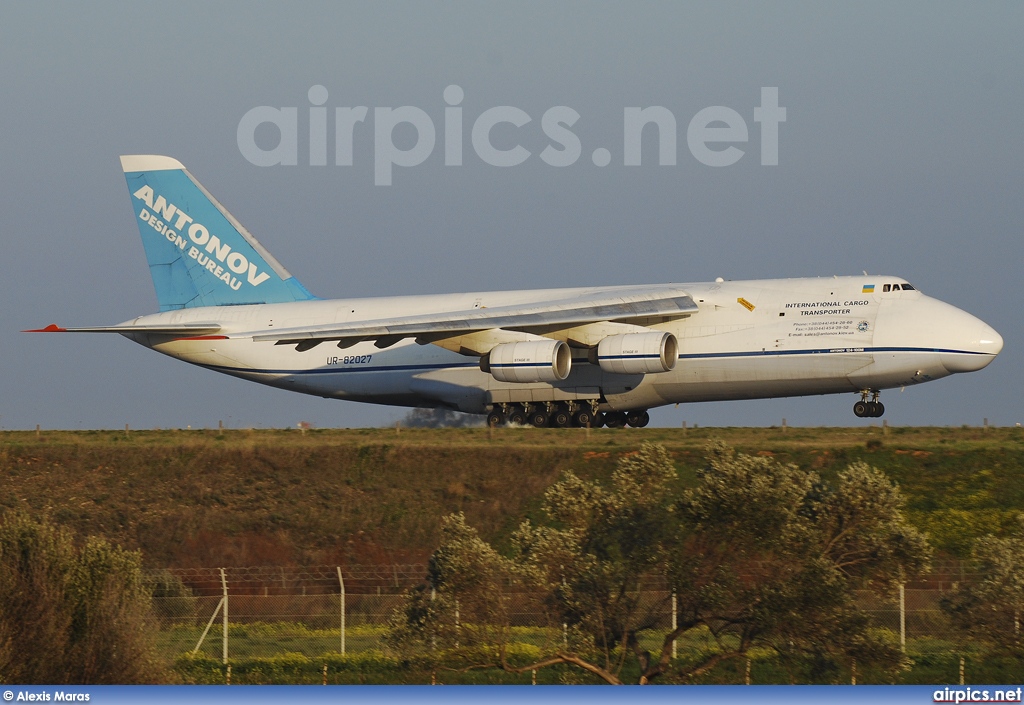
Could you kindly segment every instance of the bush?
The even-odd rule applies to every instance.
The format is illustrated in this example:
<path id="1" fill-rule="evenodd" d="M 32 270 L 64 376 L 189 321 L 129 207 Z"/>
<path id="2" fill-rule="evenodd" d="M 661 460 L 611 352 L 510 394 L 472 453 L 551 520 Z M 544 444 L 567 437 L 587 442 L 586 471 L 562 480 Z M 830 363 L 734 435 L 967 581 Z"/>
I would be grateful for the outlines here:
<path id="1" fill-rule="evenodd" d="M 142 581 L 140 553 L 127 551 L 98 538 L 90 538 L 79 548 L 69 531 L 45 521 L 37 521 L 21 512 L 7 514 L 0 524 L 0 680 L 10 683 L 85 684 L 108 684 L 158 682 L 164 680 L 162 670 L 156 662 L 153 638 L 157 629 L 151 620 L 151 598 Z"/>

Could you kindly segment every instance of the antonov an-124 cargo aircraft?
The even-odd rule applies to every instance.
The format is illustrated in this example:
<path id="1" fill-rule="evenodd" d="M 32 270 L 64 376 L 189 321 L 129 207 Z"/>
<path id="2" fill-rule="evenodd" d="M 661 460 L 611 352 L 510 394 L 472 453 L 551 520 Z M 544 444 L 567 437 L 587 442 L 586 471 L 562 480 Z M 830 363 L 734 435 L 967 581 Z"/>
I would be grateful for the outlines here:
<path id="1" fill-rule="evenodd" d="M 205 368 L 276 387 L 331 398 L 414 407 L 442 407 L 486 416 L 489 424 L 515 423 L 541 426 L 642 427 L 649 422 L 648 408 L 675 403 L 846 393 L 857 394 L 854 413 L 861 418 L 883 415 L 879 392 L 982 369 L 1002 350 L 998 332 L 968 313 L 921 293 L 901 277 L 876 275 L 513 291 L 398 297 L 323 300 L 308 292 L 177 160 L 164 156 L 137 155 L 120 157 L 161 311 L 113 326 L 80 328 L 46 327 L 43 332 L 116 332 L 146 347 Z"/>

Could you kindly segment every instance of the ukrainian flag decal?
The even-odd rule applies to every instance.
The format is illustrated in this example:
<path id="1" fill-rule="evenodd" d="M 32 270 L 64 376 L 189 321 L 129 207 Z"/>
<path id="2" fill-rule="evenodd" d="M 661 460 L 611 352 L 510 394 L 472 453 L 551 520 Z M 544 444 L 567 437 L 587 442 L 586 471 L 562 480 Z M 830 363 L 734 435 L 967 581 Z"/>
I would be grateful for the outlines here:
<path id="1" fill-rule="evenodd" d="M 862 286 L 862 293 L 873 293 L 874 291 L 875 285 L 873 284 L 867 284 Z"/>

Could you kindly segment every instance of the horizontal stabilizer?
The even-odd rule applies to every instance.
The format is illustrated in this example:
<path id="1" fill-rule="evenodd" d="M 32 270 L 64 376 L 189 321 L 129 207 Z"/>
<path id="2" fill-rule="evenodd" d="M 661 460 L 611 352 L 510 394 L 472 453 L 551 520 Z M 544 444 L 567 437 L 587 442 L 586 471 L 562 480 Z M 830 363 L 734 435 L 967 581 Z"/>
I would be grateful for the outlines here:
<path id="1" fill-rule="evenodd" d="M 190 336 L 206 335 L 219 332 L 222 327 L 217 323 L 193 323 L 191 324 L 165 325 L 125 325 L 64 328 L 52 323 L 44 328 L 25 330 L 21 332 L 31 332 L 88 333 L 143 333 Z"/>

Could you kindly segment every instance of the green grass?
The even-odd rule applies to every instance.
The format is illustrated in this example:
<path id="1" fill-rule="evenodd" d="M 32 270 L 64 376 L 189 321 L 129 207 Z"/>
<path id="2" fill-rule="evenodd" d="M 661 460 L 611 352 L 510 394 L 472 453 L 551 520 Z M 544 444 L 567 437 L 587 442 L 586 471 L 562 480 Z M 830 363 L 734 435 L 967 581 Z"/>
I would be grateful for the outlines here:
<path id="1" fill-rule="evenodd" d="M 164 567 L 423 562 L 436 544 L 440 516 L 461 510 L 486 539 L 500 545 L 524 517 L 535 517 L 544 491 L 569 467 L 584 477 L 606 477 L 619 459 L 647 440 L 664 444 L 674 456 L 683 483 L 692 482 L 709 440 L 718 438 L 745 452 L 766 454 L 832 475 L 854 459 L 874 464 L 899 482 L 907 496 L 912 520 L 931 534 L 936 545 L 951 556 L 965 556 L 974 535 L 1005 532 L 1024 503 L 1024 430 L 1017 428 L 856 428 L 738 428 L 587 430 L 487 429 L 396 429 L 215 431 L 88 431 L 0 432 L 0 472 L 6 492 L 0 494 L 0 509 L 17 507 L 48 515 L 84 535 L 95 534 L 143 551 L 147 566 Z"/>
<path id="2" fill-rule="evenodd" d="M 373 648 L 353 648 L 360 635 L 350 634 L 347 653 L 341 656 L 336 646 L 323 648 L 323 641 L 337 640 L 337 634 L 324 634 L 308 629 L 300 640 L 288 642 L 297 632 L 295 624 L 258 624 L 262 640 L 278 640 L 276 653 L 250 654 L 239 644 L 245 637 L 231 633 L 232 684 L 322 684 L 326 665 L 328 684 L 426 684 L 432 681 L 448 684 L 530 684 L 533 675 L 506 673 L 496 668 L 477 669 L 471 666 L 489 661 L 487 655 L 471 649 L 401 654 L 384 649 L 379 640 L 384 634 L 381 628 L 365 629 L 361 636 L 376 643 Z M 963 648 L 950 641 L 935 639 L 909 639 L 907 646 L 910 667 L 893 675 L 876 668 L 859 668 L 855 674 L 859 684 L 957 684 L 959 677 L 959 658 L 964 655 L 966 683 L 1010 683 L 1019 680 L 1020 662 L 986 652 L 979 644 Z M 221 660 L 219 635 L 215 635 L 216 649 L 205 649 L 197 655 L 177 651 L 164 653 L 182 683 L 224 684 L 227 670 Z M 513 643 L 509 648 L 509 661 L 514 665 L 528 665 L 543 654 L 537 645 L 559 640 L 559 635 L 539 628 L 514 628 Z M 769 649 L 753 649 L 749 655 L 752 684 L 790 684 L 791 676 Z M 658 683 L 744 684 L 746 676 L 746 660 L 726 661 L 704 676 L 690 680 L 669 672 Z M 676 665 L 693 664 L 714 651 L 713 641 L 698 632 L 679 640 Z M 602 683 L 600 679 L 568 665 L 538 670 L 537 684 Z M 797 674 L 796 683 L 849 684 L 854 675 L 851 663 L 834 672 L 819 675 Z M 621 675 L 626 682 L 635 682 L 638 674 L 631 660 Z M 174 643 L 162 636 L 161 647 L 170 648 Z M 654 647 L 659 640 L 651 634 L 647 646 Z"/>
<path id="3" fill-rule="evenodd" d="M 340 650 L 340 633 L 338 628 L 330 629 L 311 628 L 300 622 L 280 622 L 274 623 L 258 622 L 241 624 L 233 623 L 229 626 L 229 650 L 232 658 L 244 659 L 273 657 L 288 653 L 297 654 L 311 658 L 321 654 Z M 169 660 L 194 649 L 203 632 L 204 626 L 176 626 L 160 630 L 157 643 L 158 651 Z M 354 653 L 372 652 L 380 650 L 385 633 L 384 626 L 357 626 L 346 628 L 346 651 Z M 222 637 L 221 624 L 217 620 L 203 641 L 199 653 L 218 659 L 222 652 Z"/>

